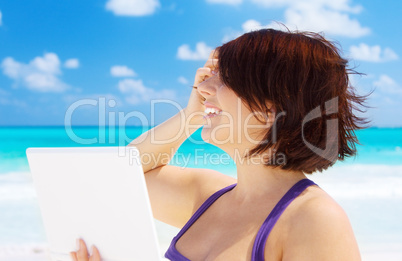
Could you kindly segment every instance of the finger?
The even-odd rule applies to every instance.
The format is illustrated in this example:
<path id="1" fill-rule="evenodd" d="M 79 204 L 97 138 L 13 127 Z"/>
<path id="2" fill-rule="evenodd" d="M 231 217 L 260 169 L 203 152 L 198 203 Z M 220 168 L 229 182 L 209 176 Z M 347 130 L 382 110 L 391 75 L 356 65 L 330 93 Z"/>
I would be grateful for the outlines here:
<path id="1" fill-rule="evenodd" d="M 77 256 L 79 261 L 87 261 L 88 259 L 88 252 L 85 242 L 81 239 L 79 239 L 79 250 L 77 252 Z"/>
<path id="2" fill-rule="evenodd" d="M 214 76 L 213 75 L 210 68 L 202 67 L 204 68 L 200 68 L 197 70 L 194 85 L 196 86 L 200 83 L 204 81 L 210 77 Z"/>
<path id="3" fill-rule="evenodd" d="M 70 252 L 70 256 L 72 260 L 73 261 L 78 261 L 77 254 L 76 256 L 76 252 Z"/>
<path id="4" fill-rule="evenodd" d="M 98 250 L 95 246 L 92 246 L 92 254 L 89 259 L 89 261 L 100 261 L 101 259 L 100 254 Z"/>
<path id="5" fill-rule="evenodd" d="M 215 49 L 211 51 L 208 59 L 214 59 L 218 58 L 218 50 Z"/>
<path id="6" fill-rule="evenodd" d="M 197 77 L 210 76 L 212 76 L 213 75 L 211 71 L 212 71 L 211 69 L 206 67 L 202 67 L 202 68 L 197 69 L 196 74 Z"/>
<path id="7" fill-rule="evenodd" d="M 218 65 L 218 59 L 208 59 L 204 65 L 204 67 L 209 67 L 207 68 L 215 69 Z"/>

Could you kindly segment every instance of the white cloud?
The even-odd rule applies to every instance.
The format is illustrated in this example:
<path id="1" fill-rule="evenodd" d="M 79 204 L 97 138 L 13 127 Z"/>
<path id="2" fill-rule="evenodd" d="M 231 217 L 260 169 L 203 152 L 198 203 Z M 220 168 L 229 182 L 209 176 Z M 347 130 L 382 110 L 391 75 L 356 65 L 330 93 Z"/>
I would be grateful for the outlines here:
<path id="1" fill-rule="evenodd" d="M 36 57 L 30 62 L 30 66 L 36 69 L 40 72 L 41 72 L 49 74 L 60 74 L 60 61 L 57 55 L 53 53 L 45 53 L 43 57 Z"/>
<path id="2" fill-rule="evenodd" d="M 158 0 L 109 0 L 106 4 L 106 9 L 113 12 L 115 15 L 124 16 L 141 16 L 150 15 L 154 13 L 156 9 L 160 7 L 160 4 Z"/>
<path id="3" fill-rule="evenodd" d="M 177 78 L 179 79 L 177 79 L 179 83 L 186 85 L 190 82 L 185 78 L 186 77 L 181 76 L 179 77 Z"/>
<path id="4" fill-rule="evenodd" d="M 351 6 L 348 0 L 339 0 L 335 1 L 331 0 L 311 0 L 307 1 L 293 0 L 251 0 L 256 4 L 268 8 L 286 8 L 284 15 L 285 19 L 284 23 L 290 30 L 310 31 L 327 33 L 333 35 L 355 38 L 370 34 L 370 28 L 361 26 L 357 20 L 350 17 L 350 14 L 357 14 L 361 12 L 362 8 L 361 6 Z M 258 22 L 254 20 L 248 20 L 243 25 L 244 34 L 252 29 L 270 28 L 283 29 L 278 23 L 270 23 L 266 25 L 262 25 Z M 225 37 L 224 40 L 228 40 L 229 37 Z"/>
<path id="5" fill-rule="evenodd" d="M 266 26 L 264 26 L 259 22 L 255 20 L 251 19 L 249 20 L 248 20 L 242 24 L 242 28 L 244 32 L 247 32 L 261 29 L 266 28 L 268 27 Z"/>
<path id="6" fill-rule="evenodd" d="M 223 4 L 236 5 L 241 4 L 243 0 L 207 0 L 208 3 L 212 3 L 215 4 L 215 3 L 219 4 Z"/>
<path id="7" fill-rule="evenodd" d="M 213 48 L 208 46 L 203 42 L 200 42 L 196 44 L 196 50 L 194 51 L 191 50 L 189 45 L 185 44 L 181 45 L 178 49 L 177 56 L 178 59 L 185 60 L 207 60 Z"/>
<path id="8" fill-rule="evenodd" d="M 274 24 L 262 25 L 261 23 L 253 19 L 249 19 L 242 24 L 242 30 L 244 31 L 232 31 L 229 33 L 225 34 L 222 40 L 223 44 L 224 43 L 228 42 L 240 36 L 245 33 L 252 31 L 259 30 L 265 28 L 275 28 L 279 30 L 283 29 L 278 26 L 280 25 Z"/>
<path id="9" fill-rule="evenodd" d="M 115 77 L 125 77 L 136 76 L 137 74 L 132 69 L 127 67 L 128 66 L 120 65 L 115 65 L 110 68 L 110 74 Z"/>
<path id="10" fill-rule="evenodd" d="M 69 69 L 77 69 L 80 65 L 79 60 L 76 58 L 73 58 L 66 60 L 64 64 L 64 68 L 65 67 Z"/>
<path id="11" fill-rule="evenodd" d="M 393 60 L 397 60 L 399 58 L 397 54 L 391 49 L 390 48 L 386 48 L 382 50 L 380 46 L 378 45 L 373 46 L 369 46 L 366 44 L 362 43 L 358 46 L 351 46 L 350 49 L 350 54 L 353 59 L 372 62 L 384 62 Z"/>
<path id="12" fill-rule="evenodd" d="M 360 37 L 370 33 L 370 29 L 366 27 L 362 27 L 356 19 L 351 19 L 348 14 L 322 6 L 320 7 L 312 8 L 310 7 L 298 9 L 294 8 L 290 8 L 286 10 L 285 15 L 286 24 L 294 28 L 296 25 L 298 30 L 306 30 L 320 32 L 322 31 L 329 34 L 354 38 Z"/>
<path id="13" fill-rule="evenodd" d="M 391 94 L 396 95 L 394 94 L 402 95 L 402 87 L 398 84 L 390 77 L 388 75 L 382 74 L 384 75 L 380 75 L 379 80 L 378 80 L 373 83 L 375 87 L 376 87 L 381 91 L 385 93 Z"/>
<path id="14" fill-rule="evenodd" d="M 37 57 L 35 58 L 27 64 L 22 63 L 15 61 L 12 57 L 8 57 L 3 60 L 1 66 L 5 75 L 15 80 L 17 84 L 21 83 L 29 89 L 34 91 L 45 92 L 61 92 L 66 90 L 69 86 L 59 79 L 59 75 L 61 74 L 60 67 L 60 61 L 58 57 L 55 53 L 45 53 L 43 57 Z"/>
<path id="15" fill-rule="evenodd" d="M 353 13 L 358 13 L 362 11 L 362 7 L 357 5 L 353 7 L 349 5 L 350 0 L 306 0 L 302 1 L 298 0 L 250 0 L 254 3 L 264 7 L 278 7 L 301 6 L 309 7 L 314 6 L 326 6 L 334 10 L 341 11 L 345 11 Z"/>
<path id="16" fill-rule="evenodd" d="M 118 82 L 118 88 L 120 92 L 126 95 L 126 101 L 129 103 L 134 105 L 146 102 L 148 102 L 152 99 L 174 99 L 175 95 L 174 91 L 170 90 L 165 90 L 167 89 L 157 91 L 151 88 L 145 87 L 142 81 L 143 80 L 125 79 Z"/>

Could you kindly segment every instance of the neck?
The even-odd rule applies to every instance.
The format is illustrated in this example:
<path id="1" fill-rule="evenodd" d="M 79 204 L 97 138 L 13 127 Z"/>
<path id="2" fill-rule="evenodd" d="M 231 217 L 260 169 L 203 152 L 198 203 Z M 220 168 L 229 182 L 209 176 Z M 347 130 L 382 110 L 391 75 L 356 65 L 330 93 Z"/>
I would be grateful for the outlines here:
<path id="1" fill-rule="evenodd" d="M 237 170 L 237 176 L 238 182 L 236 188 L 237 198 L 241 201 L 255 200 L 272 195 L 284 194 L 294 184 L 298 181 L 307 177 L 300 171 L 292 171 L 284 170 L 279 167 L 266 166 L 261 162 L 255 161 L 245 159 L 241 161 L 236 162 Z"/>

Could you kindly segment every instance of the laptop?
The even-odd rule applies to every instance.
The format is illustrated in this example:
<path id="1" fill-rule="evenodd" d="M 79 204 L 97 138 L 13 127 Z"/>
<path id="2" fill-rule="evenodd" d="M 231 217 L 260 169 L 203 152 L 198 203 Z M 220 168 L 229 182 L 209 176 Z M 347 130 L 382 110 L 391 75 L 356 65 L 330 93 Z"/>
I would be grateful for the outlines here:
<path id="1" fill-rule="evenodd" d="M 160 261 L 162 257 L 159 250 L 159 246 L 143 171 L 138 150 L 134 147 L 70 147 L 68 148 L 28 148 L 26 152 L 38 199 L 49 247 L 50 256 L 53 261 L 64 261 L 71 260 L 69 253 L 76 250 L 76 238 L 82 238 L 88 246 L 95 245 L 99 250 L 103 261 L 154 261 Z"/>

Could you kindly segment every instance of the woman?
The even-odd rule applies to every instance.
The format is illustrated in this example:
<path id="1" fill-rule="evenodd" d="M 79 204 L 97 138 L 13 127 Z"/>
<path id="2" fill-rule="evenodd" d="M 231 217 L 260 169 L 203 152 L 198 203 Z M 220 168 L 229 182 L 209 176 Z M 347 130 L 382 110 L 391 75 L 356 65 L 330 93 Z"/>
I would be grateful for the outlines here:
<path id="1" fill-rule="evenodd" d="M 167 258 L 173 260 L 296 260 L 300 261 L 325 260 L 360 260 L 359 250 L 348 218 L 340 206 L 327 194 L 310 180 L 306 179 L 306 174 L 324 170 L 333 165 L 337 159 L 341 160 L 356 153 L 355 146 L 357 140 L 353 130 L 360 129 L 365 120 L 354 115 L 352 109 L 360 109 L 355 105 L 362 105 L 365 97 L 355 95 L 348 79 L 347 61 L 341 58 L 336 47 L 321 36 L 313 33 L 287 32 L 264 29 L 245 34 L 213 51 L 205 66 L 197 70 L 194 86 L 187 107 L 179 113 L 132 142 L 147 159 L 143 164 L 152 207 L 155 218 L 182 229 L 174 239 L 166 254 Z M 201 136 L 204 140 L 221 148 L 233 158 L 237 167 L 237 180 L 212 170 L 185 168 L 167 165 L 158 155 L 171 155 L 199 125 L 204 125 Z M 79 250 L 71 253 L 74 260 L 88 260 L 88 254 L 83 241 Z M 89 260 L 100 260 L 99 253 L 95 247 Z"/>

